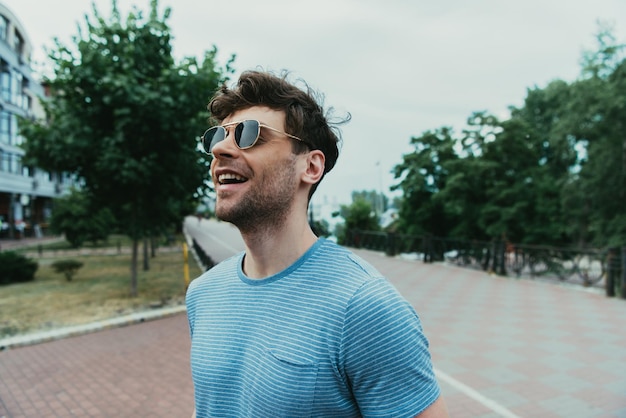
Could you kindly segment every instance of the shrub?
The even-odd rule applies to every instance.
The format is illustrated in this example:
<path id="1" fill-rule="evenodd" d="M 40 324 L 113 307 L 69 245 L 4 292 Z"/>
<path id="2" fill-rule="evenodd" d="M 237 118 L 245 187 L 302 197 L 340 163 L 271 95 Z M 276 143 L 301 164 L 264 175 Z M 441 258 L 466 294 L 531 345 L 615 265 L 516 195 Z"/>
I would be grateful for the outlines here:
<path id="1" fill-rule="evenodd" d="M 38 268 L 38 263 L 35 261 L 22 255 L 12 251 L 7 251 L 3 252 L 0 252 L 0 285 L 22 282 L 33 281 L 35 277 L 35 273 Z"/>
<path id="2" fill-rule="evenodd" d="M 52 267 L 56 273 L 61 273 L 65 275 L 67 281 L 71 281 L 73 277 L 79 269 L 83 266 L 82 262 L 75 260 L 58 260 L 53 263 Z"/>
<path id="3" fill-rule="evenodd" d="M 64 234 L 67 241 L 75 248 L 81 247 L 86 241 L 90 241 L 94 242 L 106 240 L 112 227 L 115 222 L 114 216 L 108 208 L 92 208 L 88 194 L 82 191 L 72 190 L 70 194 L 61 198 L 55 199 L 55 203 L 50 221 L 50 226 L 53 233 L 60 234 Z"/>

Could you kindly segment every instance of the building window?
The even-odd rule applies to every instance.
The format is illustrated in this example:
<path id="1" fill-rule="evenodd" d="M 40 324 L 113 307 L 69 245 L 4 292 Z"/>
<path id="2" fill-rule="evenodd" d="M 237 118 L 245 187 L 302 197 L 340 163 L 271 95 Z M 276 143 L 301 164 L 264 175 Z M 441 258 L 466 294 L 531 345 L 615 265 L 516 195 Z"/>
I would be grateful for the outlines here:
<path id="1" fill-rule="evenodd" d="M 32 98 L 29 96 L 25 94 L 23 94 L 22 99 L 22 108 L 27 111 L 28 111 L 32 110 L 33 104 Z"/>
<path id="2" fill-rule="evenodd" d="M 15 33 L 14 40 L 13 48 L 14 50 L 17 54 L 20 60 L 22 60 L 22 55 L 24 47 L 24 41 L 21 35 L 16 31 Z"/>
<path id="3" fill-rule="evenodd" d="M 11 115 L 9 112 L 2 110 L 0 113 L 0 142 L 11 145 L 12 144 L 11 135 Z"/>
<path id="4" fill-rule="evenodd" d="M 18 155 L 0 150 L 0 172 L 5 172 L 15 174 L 19 174 L 21 171 L 21 157 Z"/>
<path id="5" fill-rule="evenodd" d="M 11 74 L 8 68 L 4 65 L 2 65 L 0 76 L 0 96 L 3 101 L 9 103 L 11 99 Z"/>
<path id="6" fill-rule="evenodd" d="M 23 79 L 23 75 L 17 72 L 13 72 L 11 91 L 12 91 L 12 98 L 11 103 L 21 108 L 22 106 Z"/>
<path id="7" fill-rule="evenodd" d="M 20 174 L 22 170 L 22 167 L 21 156 L 20 156 L 16 154 L 10 154 L 10 164 L 9 171 L 14 174 Z"/>
<path id="8" fill-rule="evenodd" d="M 7 39 L 8 21 L 5 16 L 1 15 L 0 16 L 0 40 L 6 42 Z"/>
<path id="9" fill-rule="evenodd" d="M 21 108 L 27 111 L 31 109 L 32 108 L 32 104 L 31 99 L 27 92 L 29 85 L 29 80 L 26 78 L 22 77 L 21 87 L 20 92 L 21 90 Z"/>

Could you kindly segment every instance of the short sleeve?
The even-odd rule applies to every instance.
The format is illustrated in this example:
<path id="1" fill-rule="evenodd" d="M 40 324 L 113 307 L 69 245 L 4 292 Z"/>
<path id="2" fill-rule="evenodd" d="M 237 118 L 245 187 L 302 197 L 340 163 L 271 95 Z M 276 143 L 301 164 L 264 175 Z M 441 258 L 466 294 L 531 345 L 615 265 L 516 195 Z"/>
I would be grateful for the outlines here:
<path id="1" fill-rule="evenodd" d="M 369 281 L 359 288 L 352 298 L 347 311 L 342 335 L 341 354 L 342 369 L 348 381 L 363 416 L 367 417 L 390 416 L 414 416 L 423 411 L 439 397 L 440 390 L 434 375 L 428 342 L 423 332 L 419 318 L 413 308 L 385 278 Z"/>

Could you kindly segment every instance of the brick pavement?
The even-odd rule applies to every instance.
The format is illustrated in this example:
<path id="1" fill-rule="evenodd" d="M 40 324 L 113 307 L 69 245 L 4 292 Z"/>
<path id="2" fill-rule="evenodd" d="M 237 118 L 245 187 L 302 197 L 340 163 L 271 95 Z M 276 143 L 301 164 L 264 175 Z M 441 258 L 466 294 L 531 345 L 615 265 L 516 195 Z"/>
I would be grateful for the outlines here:
<path id="1" fill-rule="evenodd" d="M 613 417 L 626 417 L 626 300 L 608 299 L 600 292 L 555 284 L 487 275 L 483 272 L 451 266 L 390 258 L 379 253 L 357 250 L 356 252 L 377 266 L 416 307 L 431 343 L 431 351 L 451 415 L 455 417 L 566 417 L 570 418 Z"/>
<path id="2" fill-rule="evenodd" d="M 15 418 L 30 417 L 190 417 L 193 410 L 193 390 L 189 366 L 189 341 L 187 320 L 184 313 L 161 319 L 4 351 L 0 353 L 0 417 Z"/>
<path id="3" fill-rule="evenodd" d="M 391 280 L 417 309 L 430 342 L 435 368 L 452 417 L 492 418 L 506 417 L 626 418 L 626 301 L 606 298 L 601 293 L 529 280 L 491 276 L 479 271 L 388 257 L 376 252 L 356 250 Z M 124 417 L 188 417 L 192 409 L 192 387 L 188 362 L 189 339 L 185 314 L 164 319 L 0 352 L 0 417 L 81 416 Z M 203 240 L 210 255 L 220 243 L 214 238 Z M 235 251 L 236 243 L 228 240 L 228 247 Z M 212 228 L 211 222 L 202 222 L 202 228 Z M 219 234 L 227 233 L 221 224 Z"/>

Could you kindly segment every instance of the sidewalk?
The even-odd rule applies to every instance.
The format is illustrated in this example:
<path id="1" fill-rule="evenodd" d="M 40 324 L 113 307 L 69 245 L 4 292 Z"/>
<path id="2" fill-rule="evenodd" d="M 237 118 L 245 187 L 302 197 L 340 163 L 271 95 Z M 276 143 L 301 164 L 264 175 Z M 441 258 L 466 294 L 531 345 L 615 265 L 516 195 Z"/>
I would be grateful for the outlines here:
<path id="1" fill-rule="evenodd" d="M 416 308 L 429 340 L 435 368 L 451 417 L 470 418 L 521 417 L 626 418 L 626 301 L 575 288 L 530 280 L 491 276 L 481 271 L 390 257 L 372 251 L 354 250 L 380 270 Z M 11 349 L 0 351 L 0 418 L 84 416 L 103 417 L 189 417 L 193 408 L 193 390 L 189 368 L 189 340 L 187 319 L 182 310 L 156 321 L 154 317 L 125 318 L 128 323 L 96 324 L 105 330 L 65 338 L 55 337 L 34 345 L 13 344 Z M 190 229 L 209 254 L 224 254 L 241 249 L 227 226 L 203 222 Z"/>
<path id="2" fill-rule="evenodd" d="M 40 244 L 44 244 L 61 241 L 64 239 L 62 237 L 54 236 L 45 236 L 47 237 L 38 238 L 30 237 L 19 239 L 0 239 L 0 251 L 5 251 L 28 247 L 35 247 Z"/>
<path id="3" fill-rule="evenodd" d="M 8 350 L 0 352 L 0 418 L 70 417 L 190 417 L 193 410 L 193 390 L 189 362 L 189 351 L 190 347 L 186 314 L 176 314 L 165 318 L 123 326 Z"/>
<path id="4" fill-rule="evenodd" d="M 445 265 L 403 260 L 368 251 L 355 251 L 379 268 L 415 306 L 430 341 L 434 364 L 452 417 L 553 417 L 582 418 L 603 417 L 626 418 L 626 301 L 574 287 L 523 279 L 492 276 L 480 271 Z"/>

